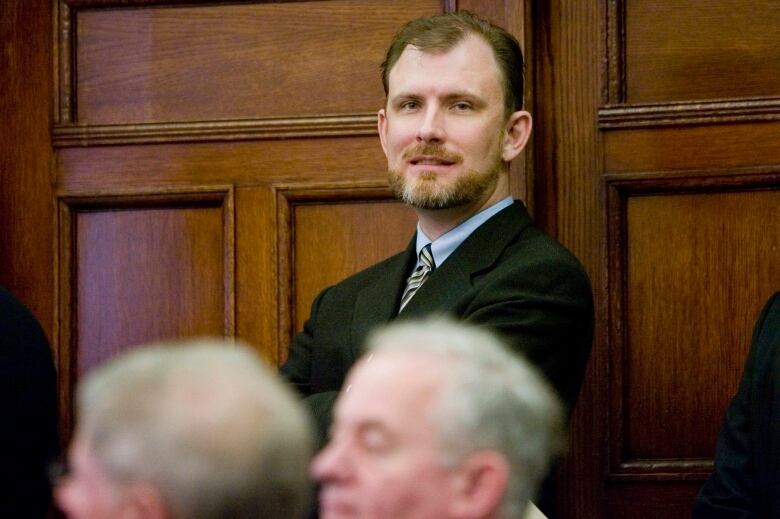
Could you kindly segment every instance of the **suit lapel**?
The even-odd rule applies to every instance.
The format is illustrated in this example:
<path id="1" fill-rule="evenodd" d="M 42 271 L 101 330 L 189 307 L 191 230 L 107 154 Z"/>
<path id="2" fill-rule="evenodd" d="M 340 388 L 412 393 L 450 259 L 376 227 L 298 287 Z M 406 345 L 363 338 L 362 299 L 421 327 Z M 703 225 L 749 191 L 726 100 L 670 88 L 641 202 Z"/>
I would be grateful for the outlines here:
<path id="1" fill-rule="evenodd" d="M 531 219 L 521 202 L 516 202 L 495 215 L 473 232 L 430 277 L 414 296 L 404 309 L 401 315 L 405 318 L 426 315 L 436 311 L 446 311 L 454 303 L 460 300 L 463 294 L 471 288 L 473 276 L 480 272 L 494 267 L 502 253 L 521 231 L 531 224 Z"/>
<path id="2" fill-rule="evenodd" d="M 366 336 L 374 327 L 392 320 L 397 314 L 402 290 L 405 286 L 408 275 L 416 260 L 416 235 L 412 239 L 405 251 L 390 259 L 384 270 L 373 283 L 367 285 L 361 289 L 356 298 L 352 328 L 351 346 L 353 357 L 360 356 L 360 351 Z"/>

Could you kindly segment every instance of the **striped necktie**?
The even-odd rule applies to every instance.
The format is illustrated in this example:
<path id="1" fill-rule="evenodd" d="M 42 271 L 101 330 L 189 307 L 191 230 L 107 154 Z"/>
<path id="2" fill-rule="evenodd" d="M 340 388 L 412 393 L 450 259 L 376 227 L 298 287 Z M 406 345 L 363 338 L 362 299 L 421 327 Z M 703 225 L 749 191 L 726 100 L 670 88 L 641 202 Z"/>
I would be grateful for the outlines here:
<path id="1" fill-rule="evenodd" d="M 435 269 L 435 265 L 431 250 L 431 244 L 427 244 L 420 252 L 419 257 L 419 265 L 408 279 L 407 284 L 400 303 L 399 314 L 433 271 Z"/>

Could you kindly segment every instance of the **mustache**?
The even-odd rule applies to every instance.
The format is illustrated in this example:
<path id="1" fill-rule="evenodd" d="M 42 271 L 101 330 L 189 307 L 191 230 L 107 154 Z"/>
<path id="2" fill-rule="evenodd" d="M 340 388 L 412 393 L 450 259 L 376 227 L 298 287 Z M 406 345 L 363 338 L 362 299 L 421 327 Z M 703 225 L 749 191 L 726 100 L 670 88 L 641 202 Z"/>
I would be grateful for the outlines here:
<path id="1" fill-rule="evenodd" d="M 461 163 L 464 158 L 458 154 L 447 151 L 442 145 L 419 144 L 405 151 L 402 157 L 405 161 L 419 155 L 424 155 L 456 164 Z"/>

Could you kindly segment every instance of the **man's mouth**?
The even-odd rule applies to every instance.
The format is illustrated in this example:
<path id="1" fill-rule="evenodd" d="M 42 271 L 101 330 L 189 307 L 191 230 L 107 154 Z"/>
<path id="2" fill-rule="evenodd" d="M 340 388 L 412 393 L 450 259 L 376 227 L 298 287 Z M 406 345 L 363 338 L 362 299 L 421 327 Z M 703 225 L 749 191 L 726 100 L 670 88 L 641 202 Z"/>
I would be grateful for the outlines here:
<path id="1" fill-rule="evenodd" d="M 454 164 L 454 161 L 443 158 L 427 156 L 416 156 L 411 158 L 410 163 L 413 165 L 420 165 L 443 166 L 449 166 Z"/>

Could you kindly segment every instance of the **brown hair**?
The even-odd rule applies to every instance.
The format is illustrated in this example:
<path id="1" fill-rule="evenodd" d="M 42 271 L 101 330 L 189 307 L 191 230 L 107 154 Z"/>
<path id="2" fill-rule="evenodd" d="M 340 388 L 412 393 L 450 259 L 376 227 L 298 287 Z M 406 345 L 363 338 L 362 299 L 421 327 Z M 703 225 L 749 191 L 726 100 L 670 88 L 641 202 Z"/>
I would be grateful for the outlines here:
<path id="1" fill-rule="evenodd" d="M 455 12 L 420 18 L 410 21 L 396 33 L 387 51 L 385 59 L 381 66 L 383 86 L 386 96 L 389 91 L 389 73 L 408 45 L 412 46 L 422 51 L 442 51 L 450 49 L 469 35 L 474 34 L 479 36 L 491 46 L 503 78 L 504 102 L 506 116 L 523 108 L 523 58 L 521 49 L 517 40 L 505 30 L 467 11 Z"/>

